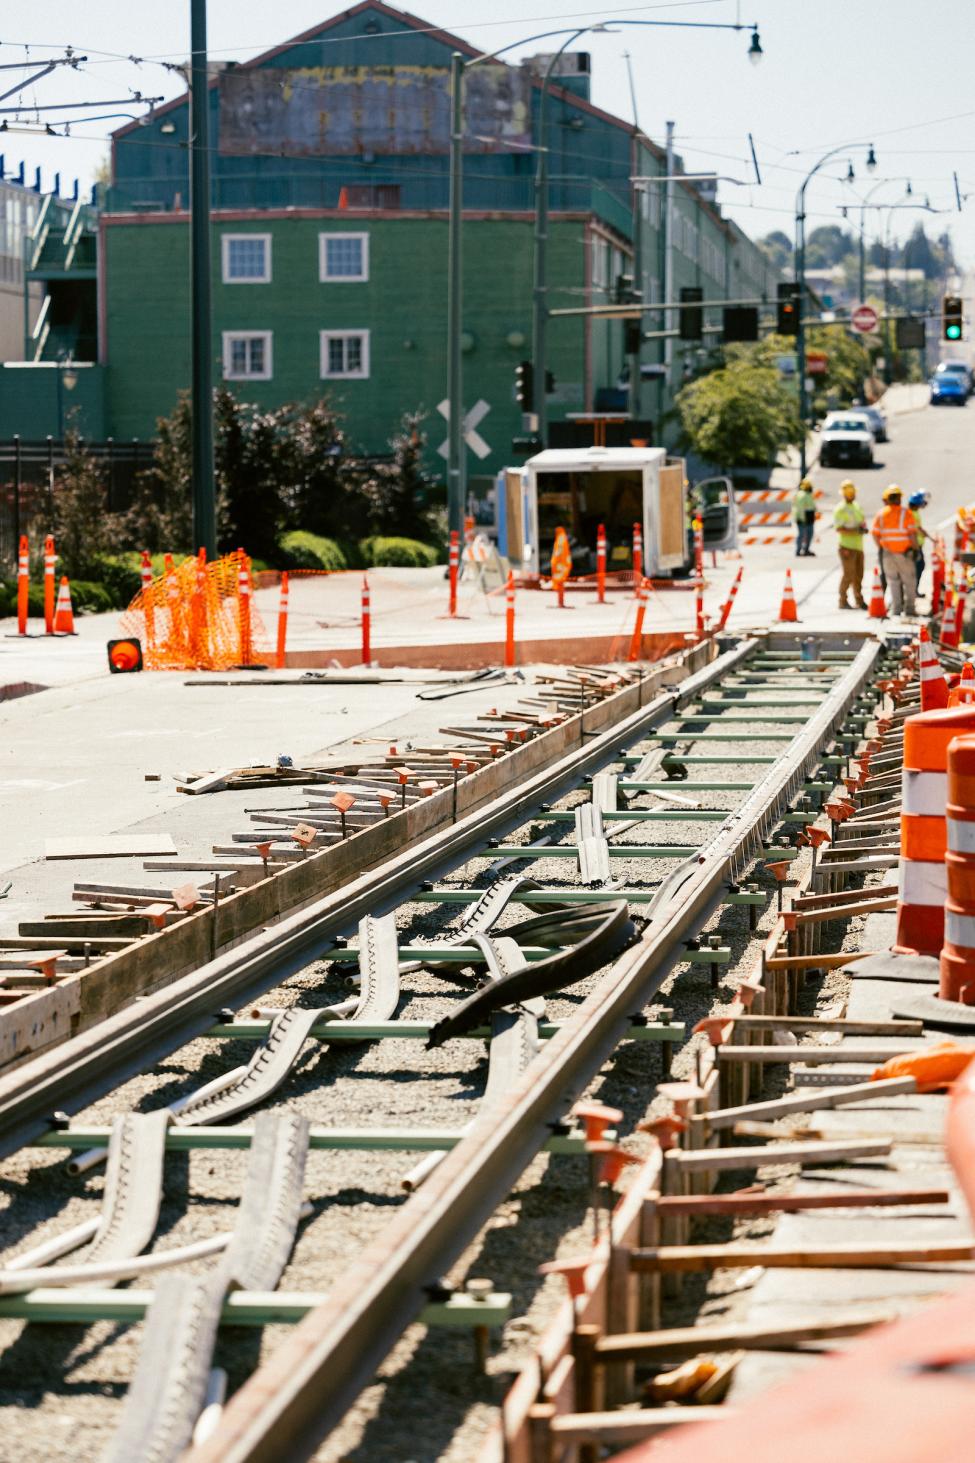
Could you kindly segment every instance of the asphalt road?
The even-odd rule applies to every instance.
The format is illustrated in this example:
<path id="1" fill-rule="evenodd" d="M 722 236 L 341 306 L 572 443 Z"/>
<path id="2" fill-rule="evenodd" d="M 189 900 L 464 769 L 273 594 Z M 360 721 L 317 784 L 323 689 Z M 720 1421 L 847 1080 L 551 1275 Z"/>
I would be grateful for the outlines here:
<path id="1" fill-rule="evenodd" d="M 816 487 L 824 490 L 825 497 L 818 503 L 823 514 L 830 513 L 839 496 L 839 484 L 850 476 L 858 488 L 858 497 L 869 519 L 880 508 L 883 488 L 893 481 L 903 486 L 906 498 L 912 491 L 923 489 L 930 493 L 931 501 L 922 520 L 929 532 L 954 515 L 959 506 L 975 501 L 975 397 L 965 407 L 931 406 L 890 419 L 890 442 L 877 444 L 874 469 L 815 468 L 812 474 Z"/>

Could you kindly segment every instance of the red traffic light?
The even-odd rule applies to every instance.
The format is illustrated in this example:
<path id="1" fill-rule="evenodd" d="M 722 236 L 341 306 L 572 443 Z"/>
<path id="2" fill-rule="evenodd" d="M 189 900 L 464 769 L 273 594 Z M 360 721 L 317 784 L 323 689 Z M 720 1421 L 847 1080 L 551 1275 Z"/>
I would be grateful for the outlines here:
<path id="1" fill-rule="evenodd" d="M 144 668 L 141 645 L 139 640 L 135 638 L 120 639 L 107 642 L 107 650 L 110 673 L 128 673 L 140 671 Z"/>

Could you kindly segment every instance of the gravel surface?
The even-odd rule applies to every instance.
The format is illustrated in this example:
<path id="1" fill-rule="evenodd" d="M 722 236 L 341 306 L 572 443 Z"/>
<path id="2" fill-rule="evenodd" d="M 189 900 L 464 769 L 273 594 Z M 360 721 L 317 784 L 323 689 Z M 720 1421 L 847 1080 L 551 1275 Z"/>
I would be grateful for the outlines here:
<path id="1" fill-rule="evenodd" d="M 537 1276 L 540 1261 L 577 1251 L 591 1234 L 586 1166 L 583 1159 L 540 1155 L 449 1276 L 485 1276 L 513 1297 L 513 1318 L 494 1342 L 485 1373 L 476 1372 L 470 1335 L 411 1327 L 317 1458 L 365 1463 L 471 1459 L 511 1378 L 563 1297 L 562 1282 Z M 33 1326 L 1 1321 L 0 1425 L 17 1429 L 19 1459 L 97 1458 L 111 1436 L 138 1352 L 141 1326 Z M 361 1046 L 309 1044 L 291 1078 L 267 1107 L 295 1106 L 314 1122 L 342 1125 L 460 1127 L 475 1115 L 487 1072 L 485 1045 L 460 1039 L 428 1052 L 420 1041 L 387 1040 Z M 313 1207 L 280 1285 L 283 1290 L 324 1291 L 340 1276 L 351 1252 L 375 1239 L 404 1198 L 401 1181 L 418 1159 L 411 1153 L 314 1152 L 308 1158 L 304 1190 Z M 5 1258 L 97 1212 L 103 1183 L 100 1171 L 72 1179 L 61 1155 L 34 1150 L 11 1157 L 1 1171 Z M 247 1151 L 205 1151 L 167 1156 L 165 1196 L 155 1248 L 165 1248 L 231 1229 L 246 1169 Z M 250 1058 L 251 1042 L 198 1039 L 80 1115 L 77 1122 L 107 1123 L 120 1110 L 152 1110 Z M 679 965 L 648 1011 L 667 1006 L 689 1026 L 730 999 L 737 980 L 758 958 L 744 907 L 722 907 L 706 928 L 732 947 L 732 961 L 713 990 L 706 967 Z M 624 1041 L 591 1084 L 588 1093 L 624 1110 L 623 1134 L 659 1108 L 660 1048 L 653 1043 Z M 472 989 L 470 983 L 411 968 L 402 973 L 401 1018 L 435 1020 Z M 321 962 L 262 999 L 262 1006 L 324 1006 L 349 997 L 348 968 Z M 284 1328 L 222 1330 L 214 1361 L 228 1370 L 233 1390 L 277 1344 Z M 683 820 L 610 831 L 612 843 L 698 845 L 721 825 Z M 401 938 L 427 938 L 464 915 L 464 907 L 406 903 L 396 914 Z M 718 1273 L 700 1295 L 686 1283 L 677 1314 L 735 1307 L 739 1276 Z M 622 887 L 655 884 L 675 867 L 675 860 L 613 859 L 613 882 Z M 547 1019 L 567 1020 L 604 973 L 597 973 L 547 999 Z M 545 886 L 573 885 L 575 862 L 564 858 L 543 858 L 532 862 L 531 875 Z M 573 841 L 573 825 L 538 821 L 504 841 Z M 450 884 L 489 883 L 489 861 L 481 858 L 454 872 Z M 675 1055 L 674 1075 L 693 1076 L 701 1038 L 693 1038 Z M 745 794 L 702 791 L 701 806 L 730 810 Z M 729 781 L 760 778 L 767 768 L 722 766 Z M 527 917 L 523 906 L 506 909 L 499 930 Z M 633 807 L 664 807 L 653 793 L 635 796 Z M 650 1140 L 635 1134 L 626 1147 L 645 1153 Z M 694 780 L 674 785 L 682 797 L 694 796 Z M 749 747 L 758 754 L 781 751 L 781 743 Z M 824 984 L 827 994 L 843 984 L 837 972 Z M 572 806 L 589 796 L 580 791 L 560 806 Z M 774 898 L 759 929 L 771 925 Z M 641 905 L 631 911 L 639 927 Z"/>

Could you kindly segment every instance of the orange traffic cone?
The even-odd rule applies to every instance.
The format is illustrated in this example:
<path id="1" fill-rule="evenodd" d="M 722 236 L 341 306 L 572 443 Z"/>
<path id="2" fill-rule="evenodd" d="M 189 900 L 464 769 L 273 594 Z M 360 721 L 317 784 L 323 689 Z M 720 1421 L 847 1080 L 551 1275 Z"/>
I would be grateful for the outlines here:
<path id="1" fill-rule="evenodd" d="M 77 634 L 74 628 L 73 611 L 71 599 L 69 581 L 68 576 L 61 576 L 54 617 L 53 630 L 54 634 L 71 635 Z"/>
<path id="2" fill-rule="evenodd" d="M 949 696 L 946 678 L 932 646 L 929 633 L 926 627 L 922 626 L 919 632 L 919 674 L 922 711 L 944 708 L 949 704 Z"/>
<path id="3" fill-rule="evenodd" d="M 975 702 L 975 666 L 970 662 L 965 662 L 962 667 L 960 678 L 957 685 L 949 692 L 947 705 L 950 707 L 961 704 L 969 704 Z"/>
<path id="4" fill-rule="evenodd" d="M 961 635 L 959 597 L 955 591 L 950 590 L 946 596 L 939 632 L 939 640 L 942 646 L 953 648 L 959 646 Z"/>
<path id="5" fill-rule="evenodd" d="M 868 618 L 886 619 L 886 608 L 883 588 L 880 576 L 879 567 L 874 565 L 873 580 L 868 611 Z"/>
<path id="6" fill-rule="evenodd" d="M 791 577 L 791 569 L 786 567 L 785 580 L 778 619 L 781 622 L 798 622 L 797 607 Z"/>

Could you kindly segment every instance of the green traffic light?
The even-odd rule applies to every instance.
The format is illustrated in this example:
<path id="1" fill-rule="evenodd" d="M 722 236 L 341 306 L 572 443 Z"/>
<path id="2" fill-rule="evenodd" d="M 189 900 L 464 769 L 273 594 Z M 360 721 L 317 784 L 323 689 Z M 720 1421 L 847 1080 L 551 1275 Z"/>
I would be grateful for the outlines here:
<path id="1" fill-rule="evenodd" d="M 948 340 L 957 340 L 961 338 L 961 326 L 956 324 L 950 324 L 946 326 L 945 335 Z"/>

